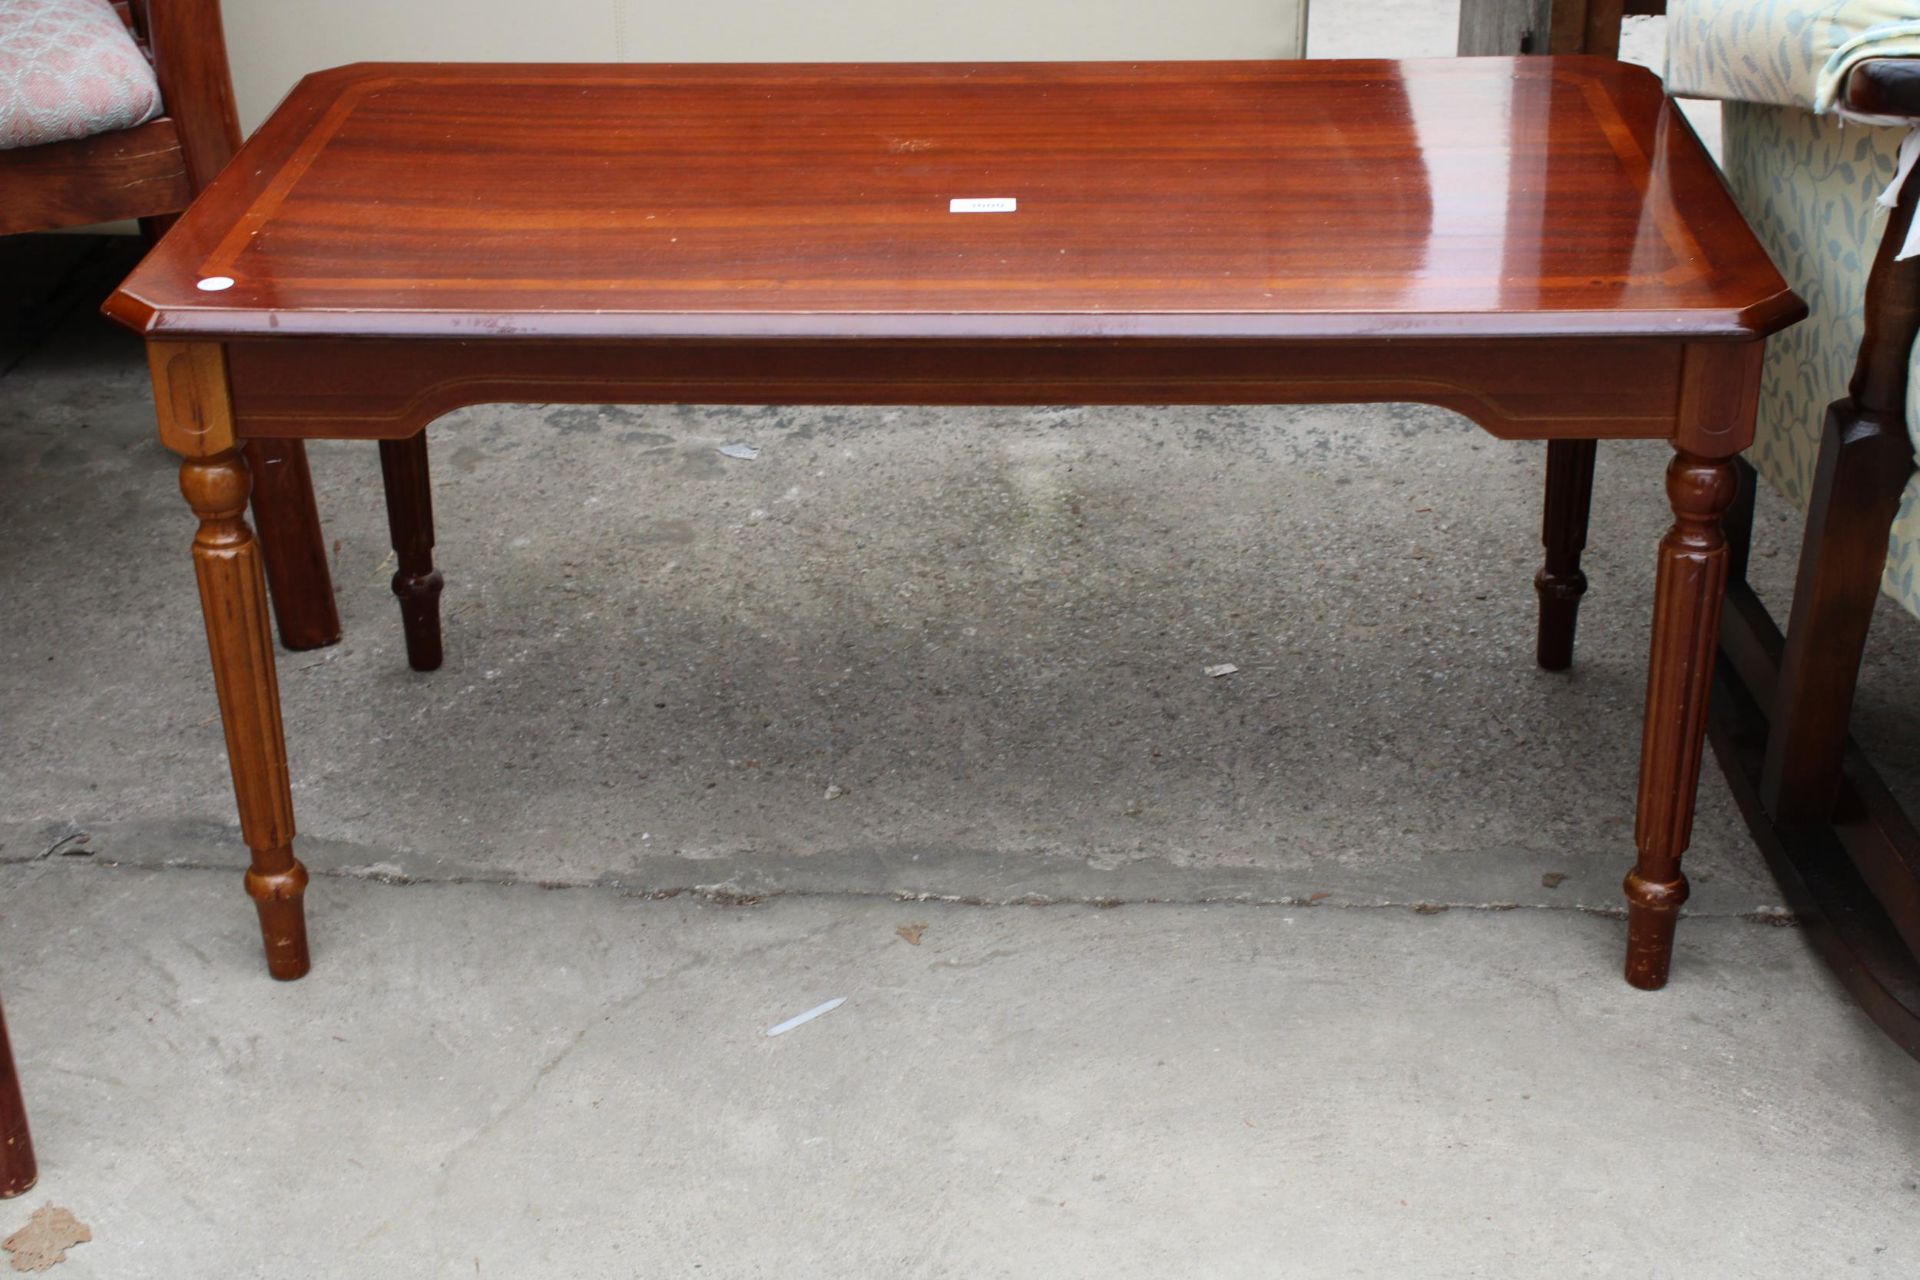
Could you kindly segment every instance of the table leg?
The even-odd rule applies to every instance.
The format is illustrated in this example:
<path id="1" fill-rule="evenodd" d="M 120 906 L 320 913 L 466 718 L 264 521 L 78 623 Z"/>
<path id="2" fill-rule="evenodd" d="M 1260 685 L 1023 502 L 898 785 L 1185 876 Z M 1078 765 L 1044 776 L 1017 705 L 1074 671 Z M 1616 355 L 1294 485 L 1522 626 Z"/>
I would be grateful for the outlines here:
<path id="1" fill-rule="evenodd" d="M 1548 442 L 1542 541 L 1546 551 L 1545 563 L 1533 579 L 1540 602 L 1537 654 L 1537 665 L 1546 670 L 1563 670 L 1571 665 L 1578 608 L 1588 582 L 1580 567 L 1580 555 L 1586 544 L 1597 442 L 1590 440 L 1557 440 Z"/>
<path id="2" fill-rule="evenodd" d="M 379 441 L 379 445 L 392 543 L 399 563 L 392 580 L 392 590 L 399 600 L 410 667 L 420 671 L 436 670 L 442 665 L 442 640 L 438 601 L 445 581 L 433 564 L 434 533 L 426 433 L 424 429 L 408 439 Z"/>
<path id="3" fill-rule="evenodd" d="M 37 1167 L 16 1070 L 5 1023 L 4 1010 L 0 1010 L 0 1200 L 20 1195 L 33 1187 L 37 1179 Z"/>
<path id="4" fill-rule="evenodd" d="M 283 645 L 292 651 L 330 646 L 340 640 L 342 632 L 303 441 L 256 439 L 244 443 L 245 458 L 253 480 L 252 511 L 264 557 L 272 605 Z"/>
<path id="5" fill-rule="evenodd" d="M 270 975 L 286 981 L 308 972 L 309 960 L 302 901 L 308 874 L 291 849 L 295 830 L 261 551 L 244 517 L 251 479 L 237 449 L 229 449 L 182 461 L 181 490 L 200 521 L 193 552 L 243 836 L 252 853 L 252 866 L 244 880 L 257 905 Z"/>
<path id="6" fill-rule="evenodd" d="M 1679 861 L 1690 840 L 1729 555 L 1722 522 L 1739 489 L 1732 459 L 1700 457 L 1681 450 L 1667 468 L 1667 492 L 1676 521 L 1660 543 L 1636 827 L 1637 864 L 1624 880 L 1628 907 L 1627 982 L 1642 989 L 1659 989 L 1667 982 L 1677 916 L 1689 889 Z"/>
<path id="7" fill-rule="evenodd" d="M 253 858 L 244 882 L 257 905 L 270 974 L 285 981 L 305 975 L 309 965 L 302 901 L 308 874 L 293 853 L 294 822 L 261 548 L 244 518 L 252 482 L 238 440 L 226 348 L 216 343 L 150 340 L 148 352 L 161 443 L 181 457 L 180 489 L 200 521 L 192 550 L 242 832 Z"/>

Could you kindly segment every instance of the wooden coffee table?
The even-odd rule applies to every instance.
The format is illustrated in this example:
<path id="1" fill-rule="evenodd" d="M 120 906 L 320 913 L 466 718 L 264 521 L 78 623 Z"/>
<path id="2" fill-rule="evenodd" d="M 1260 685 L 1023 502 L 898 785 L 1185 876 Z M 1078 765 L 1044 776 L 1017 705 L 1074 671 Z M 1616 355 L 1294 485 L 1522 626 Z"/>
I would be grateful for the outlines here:
<path id="1" fill-rule="evenodd" d="M 1569 661 L 1595 440 L 1648 437 L 1673 443 L 1666 489 L 1676 520 L 1660 544 L 1637 825 L 1638 862 L 1627 877 L 1629 982 L 1663 985 L 1680 907 L 1727 554 L 1720 520 L 1737 494 L 1732 458 L 1751 441 L 1763 338 L 1804 313 L 1739 216 L 1708 157 L 1648 72 L 1593 58 L 1429 61 L 1006 65 L 620 66 L 358 65 L 308 77 L 106 305 L 109 314 L 147 337 L 162 441 L 183 457 L 181 488 L 201 523 L 193 547 L 254 897 L 274 977 L 298 978 L 309 964 L 262 553 L 247 523 L 247 440 L 381 440 L 411 658 L 423 668 L 440 659 L 423 428 L 450 409 L 481 402 L 1026 405 L 1424 401 L 1456 410 L 1498 436 L 1549 444 L 1539 662 Z M 317 525 L 307 548 L 277 548 L 276 563 L 324 562 Z M 291 569 L 274 589 L 305 589 Z"/>

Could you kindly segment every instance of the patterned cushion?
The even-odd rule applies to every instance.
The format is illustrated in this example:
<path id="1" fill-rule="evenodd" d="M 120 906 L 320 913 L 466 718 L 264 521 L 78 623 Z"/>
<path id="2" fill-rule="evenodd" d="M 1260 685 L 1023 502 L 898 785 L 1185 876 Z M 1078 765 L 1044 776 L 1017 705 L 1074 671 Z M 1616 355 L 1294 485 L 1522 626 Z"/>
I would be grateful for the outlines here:
<path id="1" fill-rule="evenodd" d="M 154 73 L 108 0 L 0 0 L 0 150 L 80 138 L 142 124 L 161 113 L 160 93 Z"/>
<path id="2" fill-rule="evenodd" d="M 1831 110 L 1854 64 L 1865 57 L 1920 55 L 1920 0 L 1669 0 L 1666 84 L 1671 95 L 1794 106 L 1822 113 Z"/>
<path id="3" fill-rule="evenodd" d="M 1731 102 L 1724 109 L 1724 164 L 1728 181 L 1742 210 L 1791 286 L 1809 303 L 1809 319 L 1768 340 L 1756 442 L 1748 457 L 1789 498 L 1804 507 L 1809 497 L 1827 405 L 1845 394 L 1863 332 L 1865 281 L 1886 222 L 1874 199 L 1892 177 L 1903 128 L 1870 128 L 1790 107 Z M 1920 477 L 1910 486 L 1890 543 L 1885 589 L 1920 616 Z M 1917 367 L 1905 417 L 1920 449 L 1920 371 Z"/>

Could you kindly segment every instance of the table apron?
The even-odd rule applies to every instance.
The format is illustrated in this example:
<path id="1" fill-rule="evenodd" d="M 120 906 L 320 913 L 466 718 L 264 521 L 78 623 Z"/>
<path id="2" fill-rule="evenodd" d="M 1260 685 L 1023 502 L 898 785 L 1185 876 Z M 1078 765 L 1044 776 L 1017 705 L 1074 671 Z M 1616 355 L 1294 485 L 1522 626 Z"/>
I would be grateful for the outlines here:
<path id="1" fill-rule="evenodd" d="M 1060 405 L 1249 404 L 1421 402 L 1455 410 L 1502 438 L 1680 438 L 1686 387 L 1735 387 L 1756 359 L 1761 343 L 1540 339 L 1324 343 L 1198 342 L 742 341 L 553 342 L 291 338 L 227 342 L 235 434 L 241 438 L 405 438 L 457 407 L 489 403 L 1055 406 Z M 1724 427 L 1715 427 L 1714 453 L 1727 452 Z M 1726 410 L 1702 409 L 1725 422 Z"/>

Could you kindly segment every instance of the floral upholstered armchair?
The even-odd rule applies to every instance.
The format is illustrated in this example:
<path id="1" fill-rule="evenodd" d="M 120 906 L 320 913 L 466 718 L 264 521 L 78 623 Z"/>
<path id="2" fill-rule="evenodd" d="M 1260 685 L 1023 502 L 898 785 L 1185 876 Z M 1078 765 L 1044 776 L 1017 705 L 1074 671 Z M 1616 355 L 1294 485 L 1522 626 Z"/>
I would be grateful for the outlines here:
<path id="1" fill-rule="evenodd" d="M 1916 122 L 1851 109 L 1847 92 L 1853 69 L 1871 58 L 1920 58 L 1920 0 L 1669 0 L 1667 88 L 1673 96 L 1724 100 L 1724 168 L 1737 200 L 1793 288 L 1810 304 L 1809 320 L 1770 340 L 1756 446 L 1749 455 L 1765 478 L 1803 508 L 1810 502 L 1825 408 L 1845 394 L 1863 338 L 1866 279 L 1888 217 L 1879 199 L 1900 176 L 1900 145 Z M 1920 475 L 1910 479 L 1892 529 L 1883 588 L 1920 616 Z M 1920 417 L 1910 399 L 1905 423 L 1920 444 Z"/>
<path id="2" fill-rule="evenodd" d="M 1727 522 L 1732 560 L 1712 729 L 1717 754 L 1752 831 L 1836 972 L 1883 1029 L 1920 1057 L 1920 832 L 1848 737 L 1855 685 L 1877 596 L 1882 590 L 1920 616 L 1920 481 L 1913 456 L 1920 445 L 1920 240 L 1920 0 L 1668 0 L 1668 89 L 1673 95 L 1724 101 L 1724 171 L 1735 197 L 1791 286 L 1811 307 L 1807 321 L 1769 339 L 1752 461 L 1760 474 L 1808 512 L 1790 618 L 1783 634 L 1744 578 L 1752 511 L 1750 491 Z"/>

